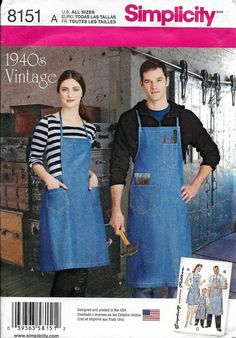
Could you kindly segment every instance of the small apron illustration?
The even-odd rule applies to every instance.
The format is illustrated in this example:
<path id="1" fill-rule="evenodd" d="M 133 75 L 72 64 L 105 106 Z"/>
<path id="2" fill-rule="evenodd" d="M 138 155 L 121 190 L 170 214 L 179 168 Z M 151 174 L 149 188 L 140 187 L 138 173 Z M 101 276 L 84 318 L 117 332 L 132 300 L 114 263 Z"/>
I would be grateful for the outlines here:
<path id="1" fill-rule="evenodd" d="M 131 257 L 127 258 L 127 285 L 134 288 L 142 288 L 168 286 L 173 287 L 177 286 L 180 260 L 181 256 L 190 257 L 192 254 L 190 228 L 187 209 L 185 202 L 181 199 L 181 188 L 183 184 L 183 163 L 179 122 L 178 117 L 176 127 L 142 127 L 140 117 L 138 112 L 136 112 L 139 128 L 139 142 L 137 154 L 134 160 L 134 165 L 130 189 L 128 217 L 127 218 L 127 231 L 129 240 L 133 243 L 139 243 L 139 249 L 138 253 Z"/>
<path id="2" fill-rule="evenodd" d="M 101 266 L 109 264 L 109 258 L 99 194 L 98 187 L 94 187 L 91 191 L 88 190 L 91 146 L 88 134 L 86 139 L 78 138 L 69 138 L 63 136 L 62 121 L 62 117 L 60 112 L 61 153 L 62 176 L 57 178 L 67 186 L 68 190 L 61 188 L 49 190 L 46 187 L 41 207 L 40 222 L 40 265 L 41 271 L 52 271 L 73 268 L 84 268 Z"/>
<path id="3" fill-rule="evenodd" d="M 200 296 L 199 301 L 198 308 L 196 314 L 196 319 L 205 320 L 206 318 L 206 297 Z"/>
<path id="4" fill-rule="evenodd" d="M 221 282 L 220 278 L 214 277 L 212 283 L 212 285 L 209 297 L 209 303 L 210 301 L 209 307 L 207 311 L 208 314 L 217 315 L 215 316 L 221 315 L 223 314 L 223 310 L 222 301 L 223 301 L 222 296 L 222 290 L 221 288 L 217 289 L 214 289 L 213 286 L 221 286 Z"/>
<path id="5" fill-rule="evenodd" d="M 187 296 L 186 303 L 189 305 L 194 305 L 198 304 L 198 302 L 200 295 L 200 291 L 199 287 L 200 279 L 201 278 L 200 275 L 193 275 L 192 280 L 192 288 L 189 288 L 188 294 Z"/>

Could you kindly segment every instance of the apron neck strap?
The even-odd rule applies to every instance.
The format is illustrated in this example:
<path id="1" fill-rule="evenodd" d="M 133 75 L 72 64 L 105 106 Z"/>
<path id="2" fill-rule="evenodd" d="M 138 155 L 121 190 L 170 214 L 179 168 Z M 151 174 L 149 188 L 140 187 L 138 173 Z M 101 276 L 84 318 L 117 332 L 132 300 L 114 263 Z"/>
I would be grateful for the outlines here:
<path id="1" fill-rule="evenodd" d="M 142 126 L 139 112 L 137 111 L 139 110 L 136 110 L 136 114 L 138 122 L 138 126 L 141 127 Z"/>
<path id="2" fill-rule="evenodd" d="M 176 120 L 176 126 L 179 127 L 179 117 L 177 115 Z"/>

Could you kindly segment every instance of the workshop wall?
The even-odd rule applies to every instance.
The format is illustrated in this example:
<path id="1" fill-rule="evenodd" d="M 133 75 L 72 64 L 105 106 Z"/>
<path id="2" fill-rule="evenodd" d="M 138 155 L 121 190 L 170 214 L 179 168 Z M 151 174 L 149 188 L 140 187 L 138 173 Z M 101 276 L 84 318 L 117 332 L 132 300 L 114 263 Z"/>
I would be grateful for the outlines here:
<path id="1" fill-rule="evenodd" d="M 117 107 L 117 97 L 119 98 L 120 87 L 114 79 L 119 78 L 119 70 L 120 58 L 118 49 L 108 48 L 86 48 L 69 47 L 71 48 L 57 47 L 48 48 L 46 47 L 5 47 L 2 51 L 2 90 L 1 113 L 5 113 L 9 112 L 9 106 L 18 105 L 36 104 L 37 103 L 55 106 L 61 105 L 56 92 L 56 82 L 60 74 L 67 69 L 74 69 L 80 72 L 84 77 L 87 89 L 84 99 L 84 104 L 92 106 L 97 106 L 101 108 L 103 121 L 108 121 L 114 119 L 114 112 Z M 46 82 L 40 79 L 41 75 L 46 77 Z"/>
<path id="2" fill-rule="evenodd" d="M 208 71 L 209 77 L 215 73 L 219 73 L 222 81 L 229 81 L 230 74 L 236 74 L 236 53 L 235 49 L 219 49 L 213 48 L 209 49 L 201 48 L 136 48 L 139 50 L 146 53 L 151 52 L 153 56 L 154 56 L 165 61 L 179 66 L 180 60 L 186 60 L 188 64 L 188 70 L 200 75 L 202 69 L 206 69 Z M 146 59 L 145 56 L 137 54 L 133 54 L 131 58 L 131 72 L 132 76 L 131 81 L 132 94 L 131 101 L 131 105 L 133 105 L 142 98 L 144 98 L 143 92 L 139 84 L 139 68 L 141 64 Z M 167 69 L 171 71 L 173 68 L 168 66 Z"/>
<path id="3" fill-rule="evenodd" d="M 72 47 L 68 48 L 62 47 L 3 47 L 1 59 L 2 65 L 1 86 L 2 92 L 1 109 L 1 113 L 5 113 L 9 112 L 9 106 L 14 105 L 22 105 L 39 103 L 47 105 L 58 106 L 60 103 L 56 93 L 56 83 L 46 83 L 41 80 L 41 86 L 47 87 L 42 89 L 39 86 L 37 77 L 32 78 L 32 74 L 49 76 L 49 81 L 56 81 L 61 72 L 67 69 L 75 69 L 81 72 L 85 80 L 87 86 L 87 90 L 84 100 L 84 104 L 101 107 L 101 113 L 102 121 L 107 122 L 111 122 L 116 121 L 120 114 L 132 106 L 144 96 L 139 83 L 139 66 L 146 58 L 138 54 L 132 54 L 128 49 L 122 48 L 110 48 Z M 236 51 L 233 49 L 208 49 L 168 48 L 137 48 L 145 52 L 150 52 L 155 56 L 168 62 L 178 65 L 181 59 L 185 59 L 188 63 L 188 69 L 199 74 L 203 68 L 207 69 L 208 73 L 212 75 L 217 72 L 221 74 L 221 80 L 229 79 L 230 75 L 235 73 L 236 69 Z M 28 69 L 28 79 L 24 80 L 24 76 L 26 77 Z M 171 71 L 171 66 L 167 68 Z"/>

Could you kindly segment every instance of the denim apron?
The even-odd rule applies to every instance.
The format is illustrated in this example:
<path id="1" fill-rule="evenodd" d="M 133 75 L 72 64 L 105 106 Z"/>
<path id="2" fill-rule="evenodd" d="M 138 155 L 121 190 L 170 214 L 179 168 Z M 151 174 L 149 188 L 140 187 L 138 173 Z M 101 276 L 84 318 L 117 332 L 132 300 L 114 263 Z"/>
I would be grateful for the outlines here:
<path id="1" fill-rule="evenodd" d="M 101 266 L 109 264 L 109 258 L 99 194 L 98 187 L 94 187 L 90 192 L 88 188 L 89 180 L 90 157 L 91 147 L 89 138 L 84 139 L 63 137 L 62 117 L 60 112 L 61 156 L 62 176 L 57 178 L 67 186 L 68 190 L 61 188 L 49 190 L 46 187 L 42 203 L 40 218 L 40 267 L 41 271 L 51 271 L 75 268 L 84 268 Z M 87 135 L 85 126 L 84 127 Z"/>
<path id="2" fill-rule="evenodd" d="M 181 196 L 181 188 L 183 184 L 183 163 L 179 122 L 177 117 L 177 127 L 142 127 L 140 117 L 138 112 L 136 112 L 138 122 L 139 140 L 137 154 L 134 160 L 134 165 L 130 188 L 128 216 L 127 219 L 127 232 L 129 240 L 134 244 L 139 243 L 139 251 L 134 255 L 127 258 L 127 285 L 134 288 L 143 288 L 167 286 L 170 287 L 176 287 L 178 278 L 180 261 L 181 256 L 188 257 L 192 255 L 191 244 L 191 238 L 187 207 Z"/>
<path id="3" fill-rule="evenodd" d="M 194 275 L 193 273 L 192 280 L 192 287 L 190 288 L 189 289 L 187 297 L 186 302 L 188 305 L 194 305 L 198 304 L 198 302 L 200 295 L 200 291 L 199 287 L 200 279 L 201 279 L 200 275 Z"/>
<path id="4" fill-rule="evenodd" d="M 195 317 L 196 319 L 205 320 L 206 318 L 207 305 L 206 304 L 206 297 L 204 296 L 200 296 L 199 299 L 198 304 L 198 308 L 196 313 L 196 317 Z"/>
<path id="5" fill-rule="evenodd" d="M 216 277 L 214 277 L 212 283 L 211 292 L 210 290 L 209 299 L 210 304 L 208 310 L 207 308 L 207 313 L 213 315 L 222 315 L 223 313 L 223 308 L 222 304 L 223 300 L 222 295 L 222 290 L 221 288 L 217 289 L 213 289 L 212 287 L 215 286 L 221 286 L 221 282 L 220 278 Z"/>

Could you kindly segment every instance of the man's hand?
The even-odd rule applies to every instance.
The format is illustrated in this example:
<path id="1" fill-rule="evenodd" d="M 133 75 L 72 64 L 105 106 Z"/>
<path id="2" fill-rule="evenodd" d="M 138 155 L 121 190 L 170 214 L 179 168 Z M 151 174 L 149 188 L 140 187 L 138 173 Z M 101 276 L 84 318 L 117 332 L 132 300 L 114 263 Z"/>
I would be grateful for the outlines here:
<path id="1" fill-rule="evenodd" d="M 213 288 L 216 289 L 220 289 L 222 287 L 219 285 L 214 285 Z"/>
<path id="2" fill-rule="evenodd" d="M 112 213 L 111 218 L 109 222 L 110 224 L 113 228 L 117 236 L 118 235 L 120 234 L 120 230 L 125 231 L 124 224 L 124 217 L 120 209 L 118 208 L 112 211 Z"/>
<path id="3" fill-rule="evenodd" d="M 183 200 L 187 203 L 194 197 L 195 197 L 199 189 L 196 189 L 198 188 L 192 185 L 184 185 L 186 186 L 182 186 L 181 190 L 181 194 L 182 200 Z"/>
<path id="4" fill-rule="evenodd" d="M 114 229 L 114 230 L 117 236 L 118 235 L 120 234 L 120 230 L 125 231 L 124 224 L 124 217 L 121 210 L 121 199 L 124 186 L 123 184 L 117 184 L 119 185 L 115 185 L 111 186 L 111 193 L 112 209 L 110 222 L 109 222 Z"/>
<path id="5" fill-rule="evenodd" d="M 194 197 L 195 197 L 204 181 L 205 181 L 211 172 L 212 172 L 212 168 L 208 165 L 201 165 L 197 174 L 193 181 L 190 185 L 186 185 L 182 186 L 181 191 L 181 196 L 183 200 L 187 203 Z"/>

